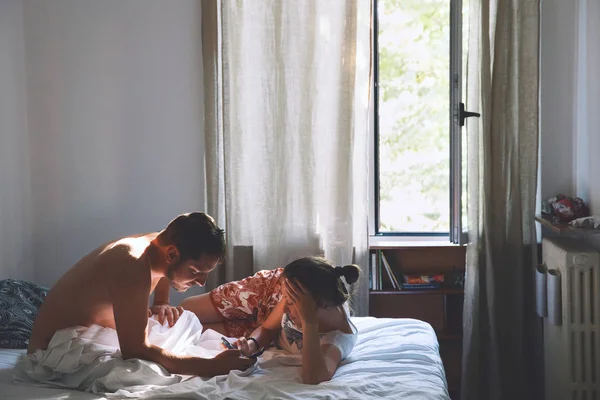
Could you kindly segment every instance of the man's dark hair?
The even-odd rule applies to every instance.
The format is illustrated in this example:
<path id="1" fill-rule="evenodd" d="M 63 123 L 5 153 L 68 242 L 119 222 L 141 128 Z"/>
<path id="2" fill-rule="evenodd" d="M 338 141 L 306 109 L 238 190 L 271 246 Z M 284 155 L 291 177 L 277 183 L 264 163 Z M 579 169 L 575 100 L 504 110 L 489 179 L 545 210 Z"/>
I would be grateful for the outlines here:
<path id="1" fill-rule="evenodd" d="M 225 257 L 226 248 L 225 244 L 224 231 L 217 226 L 213 218 L 206 214 L 201 212 L 192 212 L 194 213 L 182 214 L 171 221 L 161 235 L 161 241 L 167 244 L 176 246 L 179 252 L 181 262 L 192 259 L 197 261 L 201 256 L 205 255 L 217 257 L 222 261 Z"/>

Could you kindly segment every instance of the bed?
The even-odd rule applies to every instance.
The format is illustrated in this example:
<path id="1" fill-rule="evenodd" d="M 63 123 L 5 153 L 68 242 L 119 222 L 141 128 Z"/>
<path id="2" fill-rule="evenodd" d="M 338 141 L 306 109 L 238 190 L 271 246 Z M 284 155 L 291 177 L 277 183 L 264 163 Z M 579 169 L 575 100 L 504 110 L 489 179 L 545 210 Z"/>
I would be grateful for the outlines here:
<path id="1" fill-rule="evenodd" d="M 354 317 L 353 321 L 359 330 L 358 341 L 351 355 L 343 361 L 332 380 L 315 386 L 301 384 L 298 379 L 299 357 L 286 354 L 280 350 L 269 350 L 262 356 L 253 373 L 244 377 L 234 374 L 207 379 L 195 377 L 170 386 L 138 393 L 126 392 L 106 396 L 110 398 L 132 398 L 155 399 L 175 398 L 206 399 L 351 399 L 386 398 L 409 400 L 449 400 L 445 376 L 435 333 L 429 324 L 415 319 L 387 319 L 368 317 Z M 12 381 L 12 369 L 17 359 L 26 350 L 0 349 L 0 398 L 5 399 L 36 399 L 40 400 L 55 399 L 86 399 L 107 398 L 83 392 L 16 385 Z"/>

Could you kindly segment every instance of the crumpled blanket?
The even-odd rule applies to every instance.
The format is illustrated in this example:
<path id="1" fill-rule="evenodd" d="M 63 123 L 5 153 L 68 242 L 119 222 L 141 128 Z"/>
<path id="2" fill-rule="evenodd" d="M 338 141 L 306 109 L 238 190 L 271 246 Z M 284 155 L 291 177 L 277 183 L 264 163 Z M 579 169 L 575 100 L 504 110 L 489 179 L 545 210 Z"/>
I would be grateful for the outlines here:
<path id="1" fill-rule="evenodd" d="M 16 382 L 37 386 L 66 388 L 97 393 L 111 393 L 121 390 L 128 392 L 146 391 L 154 387 L 162 387 L 181 382 L 186 376 L 171 374 L 159 364 L 141 359 L 122 359 L 117 334 L 114 329 L 93 325 L 89 327 L 79 326 L 61 330 L 55 333 L 46 350 L 38 350 L 31 354 L 21 356 L 14 370 L 14 378 Z M 150 343 L 163 348 L 177 355 L 189 355 L 206 358 L 212 358 L 223 350 L 220 345 L 221 335 L 211 329 L 202 334 L 202 326 L 195 314 L 185 311 L 173 327 L 169 328 L 167 322 L 161 325 L 153 317 L 148 320 L 148 339 Z M 243 372 L 239 371 L 230 372 L 242 377 L 252 372 L 251 368 Z"/>

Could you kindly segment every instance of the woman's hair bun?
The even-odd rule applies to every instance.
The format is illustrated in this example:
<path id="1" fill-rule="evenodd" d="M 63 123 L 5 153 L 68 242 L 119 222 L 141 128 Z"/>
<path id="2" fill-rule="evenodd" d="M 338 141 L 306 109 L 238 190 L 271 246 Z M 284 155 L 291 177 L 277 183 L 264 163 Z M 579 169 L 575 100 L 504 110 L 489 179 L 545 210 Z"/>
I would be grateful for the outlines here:
<path id="1" fill-rule="evenodd" d="M 354 264 L 350 264 L 342 267 L 342 274 L 344 277 L 347 283 L 350 285 L 354 284 L 358 279 L 360 275 L 360 267 Z"/>

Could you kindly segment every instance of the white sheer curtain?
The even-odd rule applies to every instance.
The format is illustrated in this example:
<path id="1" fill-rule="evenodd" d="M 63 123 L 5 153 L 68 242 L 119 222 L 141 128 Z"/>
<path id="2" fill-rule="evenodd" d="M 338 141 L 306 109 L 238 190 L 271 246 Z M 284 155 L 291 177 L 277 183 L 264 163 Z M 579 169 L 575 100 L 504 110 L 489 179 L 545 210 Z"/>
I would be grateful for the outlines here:
<path id="1" fill-rule="evenodd" d="M 470 30 L 468 64 L 468 106 L 482 114 L 480 120 L 470 119 L 468 127 L 468 175 L 469 237 L 465 291 L 462 400 L 532 399 L 534 390 L 532 377 L 534 316 L 532 279 L 536 250 L 534 219 L 537 177 L 538 132 L 539 40 L 539 0 L 470 0 Z"/>
<path id="2" fill-rule="evenodd" d="M 236 2 L 211 0 L 203 2 L 203 46 L 206 87 L 207 188 L 208 210 L 226 228 L 229 250 L 227 267 L 218 280 L 239 279 L 253 272 L 239 267 L 243 261 L 232 259 L 232 246 L 252 246 L 254 270 L 275 268 L 302 256 L 323 254 L 337 264 L 356 262 L 364 267 L 355 308 L 358 314 L 366 314 L 368 277 L 366 266 L 367 238 L 367 112 L 369 100 L 370 50 L 370 18 L 371 4 L 369 0 L 343 1 L 265 1 L 249 0 Z"/>

